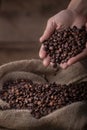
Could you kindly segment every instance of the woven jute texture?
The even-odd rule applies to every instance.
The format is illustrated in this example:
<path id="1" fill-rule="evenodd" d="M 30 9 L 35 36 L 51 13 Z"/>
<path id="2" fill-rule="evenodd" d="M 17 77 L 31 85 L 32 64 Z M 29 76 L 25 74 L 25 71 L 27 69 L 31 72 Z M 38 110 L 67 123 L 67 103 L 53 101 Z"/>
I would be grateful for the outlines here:
<path id="1" fill-rule="evenodd" d="M 29 110 L 17 110 L 13 109 L 9 110 L 0 110 L 0 130 L 87 130 L 87 103 L 85 102 L 75 102 L 77 103 L 72 103 L 72 104 L 57 110 L 48 115 L 43 117 L 39 119 L 35 119 L 31 114 Z M 85 60 L 77 63 L 73 65 L 65 70 L 59 69 L 56 73 L 55 70 L 51 67 L 44 67 L 41 61 L 39 60 L 31 59 L 33 60 L 24 60 L 12 62 L 4 65 L 0 66 L 0 90 L 2 90 L 3 84 L 7 81 L 13 79 L 13 80 L 18 79 L 30 79 L 34 82 L 37 82 L 46 83 L 48 80 L 50 83 L 53 82 L 64 84 L 68 84 L 72 82 L 76 82 L 87 81 L 87 70 L 86 65 L 87 67 L 87 61 Z M 6 106 L 8 107 L 10 105 L 0 99 L 0 105 L 1 107 Z"/>

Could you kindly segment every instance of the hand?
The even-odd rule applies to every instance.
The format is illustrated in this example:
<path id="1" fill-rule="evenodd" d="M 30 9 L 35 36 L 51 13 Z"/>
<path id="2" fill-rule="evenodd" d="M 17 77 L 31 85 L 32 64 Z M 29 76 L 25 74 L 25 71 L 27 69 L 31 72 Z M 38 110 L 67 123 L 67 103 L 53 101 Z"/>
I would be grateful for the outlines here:
<path id="1" fill-rule="evenodd" d="M 65 69 L 66 68 L 71 65 L 83 59 L 87 58 L 87 44 L 86 42 L 86 47 L 83 51 L 83 52 L 74 57 L 70 58 L 67 63 L 61 64 L 60 65 L 61 67 Z M 85 24 L 86 26 L 87 29 L 87 23 Z"/>
<path id="2" fill-rule="evenodd" d="M 54 16 L 49 19 L 47 23 L 47 26 L 44 32 L 44 33 L 40 39 L 40 42 L 42 42 L 47 39 L 48 39 L 55 29 L 62 29 L 70 26 L 71 27 L 75 25 L 76 26 L 79 28 L 84 25 L 85 25 L 86 19 L 82 16 L 81 16 L 75 12 L 74 12 L 70 10 L 66 9 L 67 10 L 64 10 L 60 12 Z M 50 58 L 46 53 L 44 49 L 44 48 L 43 44 L 40 49 L 39 55 L 41 59 L 42 57 L 44 66 L 48 66 L 50 63 Z M 68 62 L 60 65 L 62 68 L 66 68 L 67 67 L 73 63 L 74 63 L 71 58 Z"/>
<path id="3" fill-rule="evenodd" d="M 62 68 L 65 69 L 71 65 L 77 62 L 82 60 L 83 59 L 87 58 L 87 44 L 86 42 L 86 47 L 81 53 L 74 57 L 70 58 L 67 62 L 68 63 L 60 64 L 61 69 Z M 86 31 L 87 29 L 87 23 L 85 25 L 86 27 Z"/>
<path id="4" fill-rule="evenodd" d="M 86 48 L 82 51 L 84 52 L 82 52 L 76 56 L 69 59 L 66 63 L 60 64 L 60 67 L 64 69 L 65 69 L 71 65 L 83 59 L 87 58 L 87 42 L 86 44 Z"/>

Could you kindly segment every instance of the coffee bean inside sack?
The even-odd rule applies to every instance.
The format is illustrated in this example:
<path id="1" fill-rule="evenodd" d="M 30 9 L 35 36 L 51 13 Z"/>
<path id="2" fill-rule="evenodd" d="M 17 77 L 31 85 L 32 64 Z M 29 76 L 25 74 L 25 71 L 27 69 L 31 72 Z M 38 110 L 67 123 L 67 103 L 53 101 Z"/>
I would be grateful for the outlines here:
<path id="1" fill-rule="evenodd" d="M 85 47 L 86 47 L 87 35 L 86 29 L 83 25 L 83 27 L 79 29 L 75 26 L 72 27 L 74 28 L 70 28 L 70 27 L 66 29 L 60 31 L 56 30 L 54 32 L 48 39 L 43 42 L 44 48 L 46 52 L 51 58 L 51 62 L 53 66 L 53 67 L 57 67 L 58 64 L 66 62 L 71 58 L 82 52 Z"/>
<path id="2" fill-rule="evenodd" d="M 31 112 L 32 116 L 38 119 L 49 114 L 50 113 L 58 109 L 70 104 L 74 102 L 80 101 L 87 100 L 87 82 L 83 82 L 76 84 L 63 85 L 54 83 L 47 83 L 43 84 L 39 83 L 34 83 L 30 80 L 20 79 L 21 80 L 10 81 L 6 82 L 3 86 L 2 92 L 1 90 L 0 93 L 0 98 L 4 101 L 5 101 L 9 104 L 10 108 L 8 109 L 26 109 L 31 110 Z M 1 110 L 5 110 L 4 108 Z"/>

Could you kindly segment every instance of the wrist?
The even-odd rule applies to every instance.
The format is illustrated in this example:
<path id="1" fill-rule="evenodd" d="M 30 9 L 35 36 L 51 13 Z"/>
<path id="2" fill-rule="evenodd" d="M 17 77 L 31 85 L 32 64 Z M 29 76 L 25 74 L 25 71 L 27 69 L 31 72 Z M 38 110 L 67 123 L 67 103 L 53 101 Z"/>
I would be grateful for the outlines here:
<path id="1" fill-rule="evenodd" d="M 82 15 L 81 15 L 77 12 L 76 11 L 71 9 L 66 9 L 70 11 L 68 12 L 72 12 L 72 26 L 78 26 L 76 27 L 81 28 L 83 26 L 85 26 L 86 22 L 86 17 Z"/>
<path id="2" fill-rule="evenodd" d="M 69 9 L 67 10 L 71 10 L 75 17 L 76 16 L 80 16 L 84 18 L 87 18 L 87 12 L 85 11 L 83 11 L 81 12 L 75 9 L 70 8 L 72 9 L 67 8 Z"/>
<path id="3" fill-rule="evenodd" d="M 72 14 L 73 22 L 78 15 L 79 15 L 77 11 L 76 13 L 76 11 L 69 8 L 67 8 L 67 12 L 68 11 Z"/>
<path id="4" fill-rule="evenodd" d="M 71 0 L 70 4 L 68 5 L 68 9 L 72 10 L 72 11 L 81 16 L 87 18 L 87 0 Z"/>

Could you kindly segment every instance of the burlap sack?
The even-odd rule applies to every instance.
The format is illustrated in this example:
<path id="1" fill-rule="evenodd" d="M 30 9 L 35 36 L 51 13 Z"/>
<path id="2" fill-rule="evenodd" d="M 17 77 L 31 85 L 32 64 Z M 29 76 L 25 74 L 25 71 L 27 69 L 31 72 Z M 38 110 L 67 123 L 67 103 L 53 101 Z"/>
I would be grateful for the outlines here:
<path id="1" fill-rule="evenodd" d="M 55 111 L 48 115 L 39 119 L 36 119 L 31 115 L 29 110 L 4 110 L 0 110 L 0 130 L 87 130 L 87 103 L 85 102 L 78 102 L 67 106 Z M 55 73 L 54 69 L 50 67 L 46 68 L 45 68 L 40 60 L 24 60 L 22 61 L 17 61 L 3 65 L 0 68 L 0 90 L 2 89 L 3 83 L 10 79 L 23 78 L 27 79 L 31 79 L 35 82 L 39 82 L 44 83 L 48 80 L 49 82 L 53 82 L 55 81 L 58 83 L 64 84 L 65 83 L 67 84 L 71 82 L 78 82 L 84 80 L 86 80 L 87 82 L 87 76 L 86 61 L 80 62 L 82 63 L 77 63 L 65 70 L 59 69 L 59 71 Z M 6 106 L 10 106 L 8 104 L 0 99 L 0 107 Z M 46 75 L 46 79 L 45 77 Z"/>

